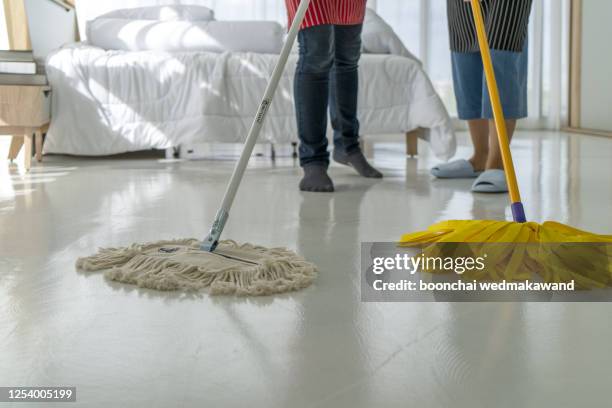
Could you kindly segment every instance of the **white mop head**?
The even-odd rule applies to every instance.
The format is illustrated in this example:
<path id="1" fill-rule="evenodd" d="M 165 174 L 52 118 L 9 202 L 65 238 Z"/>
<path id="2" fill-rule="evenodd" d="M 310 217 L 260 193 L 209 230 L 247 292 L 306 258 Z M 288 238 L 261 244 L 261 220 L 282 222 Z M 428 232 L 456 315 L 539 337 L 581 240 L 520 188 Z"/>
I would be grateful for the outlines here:
<path id="1" fill-rule="evenodd" d="M 100 249 L 97 254 L 76 260 L 76 268 L 85 271 L 106 271 L 104 276 L 114 281 L 135 285 L 145 288 L 164 291 L 184 290 L 189 291 L 208 289 L 211 295 L 263 296 L 299 290 L 309 286 L 317 276 L 317 268 L 292 251 L 282 248 L 266 248 L 249 244 L 240 245 L 233 241 L 222 241 L 214 253 L 199 250 L 200 243 L 196 238 L 143 244 L 134 244 L 129 247 Z"/>

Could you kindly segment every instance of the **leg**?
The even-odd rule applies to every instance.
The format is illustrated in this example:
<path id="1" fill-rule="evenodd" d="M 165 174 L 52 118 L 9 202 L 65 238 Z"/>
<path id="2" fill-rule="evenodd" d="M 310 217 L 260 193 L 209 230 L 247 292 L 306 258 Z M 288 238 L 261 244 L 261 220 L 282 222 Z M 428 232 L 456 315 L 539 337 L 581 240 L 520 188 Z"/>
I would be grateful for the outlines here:
<path id="1" fill-rule="evenodd" d="M 27 133 L 24 137 L 24 166 L 26 171 L 29 171 L 31 167 L 31 163 L 33 147 L 33 138 L 32 133 Z"/>
<path id="2" fill-rule="evenodd" d="M 322 25 L 301 30 L 298 35 L 299 47 L 299 57 L 295 80 L 295 103 L 298 131 L 298 135 L 300 139 L 300 161 L 302 166 L 314 162 L 329 164 L 329 155 L 327 151 L 327 120 L 328 100 L 320 95 L 329 95 L 330 72 L 333 65 L 333 25 Z"/>
<path id="3" fill-rule="evenodd" d="M 452 74 L 459 119 L 467 120 L 471 138 L 474 148 L 474 153 L 470 161 L 475 171 L 482 171 L 485 167 L 489 149 L 488 139 L 489 137 L 489 131 L 488 120 L 483 118 L 483 93 L 482 80 L 484 72 L 480 53 L 474 52 L 467 53 L 457 52 L 452 52 Z"/>
<path id="4" fill-rule="evenodd" d="M 349 154 L 359 149 L 359 122 L 357 117 L 359 81 L 358 66 L 361 54 L 361 37 L 362 25 L 353 25 L 351 26 L 334 26 L 335 45 L 335 60 L 331 76 L 330 99 L 330 115 L 334 132 L 334 147 L 342 153 Z"/>
<path id="5" fill-rule="evenodd" d="M 516 119 L 527 117 L 527 73 L 528 69 L 527 62 L 527 46 L 525 45 L 522 52 L 491 50 L 491 57 L 499 90 L 499 94 L 504 115 L 506 120 L 503 124 L 506 128 L 509 142 L 512 138 L 516 125 Z M 508 188 L 504 174 L 504 167 L 495 122 L 491 120 L 489 126 L 490 127 L 489 138 L 490 149 L 486 165 L 486 171 L 480 177 L 476 179 L 472 187 L 472 192 L 499 193 L 507 192 Z M 486 79 L 483 79 L 483 108 L 482 117 L 492 119 L 493 117 L 489 96 L 486 90 Z"/>
<path id="6" fill-rule="evenodd" d="M 361 135 L 359 141 L 360 139 L 359 146 L 360 150 L 366 158 L 370 158 L 374 157 L 374 144 L 372 141 L 368 141 L 363 138 Z"/>
<path id="7" fill-rule="evenodd" d="M 18 155 L 24 142 L 24 138 L 21 136 L 12 136 L 8 157 L 9 160 L 12 161 L 17 158 Z"/>
<path id="8" fill-rule="evenodd" d="M 328 99 L 320 96 L 329 94 L 330 71 L 333 65 L 334 33 L 332 25 L 322 25 L 301 30 L 298 35 L 299 47 L 299 57 L 294 86 L 296 115 L 298 131 L 300 142 L 299 150 L 300 162 L 305 174 L 300 184 L 300 189 L 304 191 L 312 191 L 329 192 L 333 191 L 333 184 L 327 175 L 327 168 L 329 164 L 329 154 L 327 150 L 327 121 Z"/>
<path id="9" fill-rule="evenodd" d="M 504 115 L 506 119 L 505 123 L 509 141 L 511 140 L 515 130 L 518 118 L 522 118 L 528 116 L 527 100 L 528 44 L 526 40 L 523 51 L 519 52 L 492 50 L 491 53 L 500 94 Z M 489 139 L 490 149 L 486 163 L 486 169 L 503 169 L 503 163 L 494 120 L 489 120 Z M 483 104 L 483 113 L 484 117 L 492 118 L 493 116 L 487 91 L 483 90 L 484 99 Z M 482 88 L 486 87 L 485 81 Z"/>
<path id="10" fill-rule="evenodd" d="M 292 155 L 293 159 L 294 159 L 298 158 L 297 147 L 298 146 L 296 142 L 293 142 L 291 143 L 293 151 Z"/>
<path id="11" fill-rule="evenodd" d="M 467 120 L 472 142 L 474 147 L 474 153 L 470 161 L 475 171 L 482 171 L 486 168 L 487 159 L 489 155 L 489 121 L 485 119 L 476 119 L 472 120 Z"/>
<path id="12" fill-rule="evenodd" d="M 35 132 L 35 144 L 36 158 L 37 162 L 42 162 L 42 156 L 43 140 L 43 136 L 41 131 L 40 129 Z"/>
<path id="13" fill-rule="evenodd" d="M 276 157 L 276 152 L 274 144 L 271 144 L 270 147 L 270 156 L 272 161 L 275 161 Z"/>
<path id="14" fill-rule="evenodd" d="M 362 177 L 379 178 L 383 175 L 368 164 L 360 148 L 359 139 L 359 122 L 357 118 L 359 81 L 358 66 L 361 53 L 361 38 L 362 24 L 345 26 L 339 25 L 334 26 L 335 46 L 335 58 L 330 91 L 330 114 L 334 131 L 334 160 L 340 163 L 352 166 Z"/>
<path id="15" fill-rule="evenodd" d="M 418 155 L 418 139 L 419 129 L 406 133 L 405 138 L 406 136 L 406 155 L 410 157 L 414 157 Z"/>
<path id="16" fill-rule="evenodd" d="M 474 148 L 474 153 L 469 162 L 462 159 L 439 165 L 432 168 L 432 175 L 441 178 L 476 178 L 485 167 L 488 150 L 488 120 L 483 119 L 482 113 L 483 95 L 482 80 L 484 73 L 481 56 L 479 52 L 452 52 L 451 57 L 453 82 L 458 114 L 459 118 L 468 122 L 470 133 Z"/>
<path id="17" fill-rule="evenodd" d="M 496 129 L 495 122 L 491 120 L 489 123 L 490 132 L 489 130 L 489 140 L 490 150 L 486 162 L 486 169 L 504 169 L 502 157 Z M 513 119 L 505 121 L 508 135 L 509 141 L 511 140 L 516 126 L 517 121 Z"/>

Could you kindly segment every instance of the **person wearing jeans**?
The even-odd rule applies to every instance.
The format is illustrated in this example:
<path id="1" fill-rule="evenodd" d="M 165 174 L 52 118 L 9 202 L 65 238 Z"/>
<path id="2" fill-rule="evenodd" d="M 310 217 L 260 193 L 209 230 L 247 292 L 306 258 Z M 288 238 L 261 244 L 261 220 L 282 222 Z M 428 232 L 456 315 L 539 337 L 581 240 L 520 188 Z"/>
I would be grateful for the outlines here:
<path id="1" fill-rule="evenodd" d="M 327 135 L 328 110 L 334 132 L 334 147 L 333 158 L 336 162 L 353 167 L 361 176 L 380 179 L 383 175 L 369 164 L 361 151 L 359 141 L 359 122 L 357 118 L 358 84 L 358 65 L 361 53 L 361 34 L 366 0 L 312 0 L 304 22 L 298 35 L 299 49 L 299 56 L 294 85 L 296 117 L 300 142 L 299 153 L 304 176 L 300 183 L 301 191 L 324 192 L 334 192 L 334 185 L 327 173 L 329 158 Z M 299 0 L 286 0 L 290 23 L 299 5 Z"/>

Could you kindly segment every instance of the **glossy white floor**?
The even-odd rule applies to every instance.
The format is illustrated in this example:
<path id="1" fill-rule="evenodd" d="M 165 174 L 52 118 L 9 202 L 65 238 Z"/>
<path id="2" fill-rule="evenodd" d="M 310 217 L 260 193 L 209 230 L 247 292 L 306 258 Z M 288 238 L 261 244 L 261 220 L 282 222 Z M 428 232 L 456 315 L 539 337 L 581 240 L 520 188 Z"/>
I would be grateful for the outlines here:
<path id="1" fill-rule="evenodd" d="M 227 160 L 170 163 L 153 158 L 103 159 L 48 157 L 28 175 L 3 162 L 0 168 L 0 386 L 71 385 L 78 387 L 78 405 L 106 407 L 237 407 L 250 406 L 273 407 L 608 407 L 612 369 L 610 304 L 522 304 L 362 303 L 360 299 L 359 250 L 361 241 L 388 241 L 442 219 L 509 218 L 506 196 L 471 195 L 469 181 L 431 180 L 427 170 L 435 161 L 421 144 L 422 157 L 406 160 L 399 144 L 378 144 L 375 150 L 375 162 L 388 176 L 382 181 L 361 180 L 348 169 L 334 166 L 331 172 L 339 190 L 334 195 L 303 194 L 296 190 L 300 172 L 291 158 L 280 158 L 274 165 L 266 158 L 254 158 L 224 236 L 271 246 L 283 245 L 294 249 L 321 267 L 316 285 L 302 292 L 274 298 L 240 299 L 153 292 L 106 282 L 101 276 L 75 273 L 74 259 L 102 247 L 173 237 L 203 237 L 212 220 L 233 164 Z M 552 219 L 597 232 L 612 232 L 612 139 L 542 132 L 520 133 L 514 145 L 527 213 L 534 220 Z M 469 155 L 464 136 L 459 156 Z"/>

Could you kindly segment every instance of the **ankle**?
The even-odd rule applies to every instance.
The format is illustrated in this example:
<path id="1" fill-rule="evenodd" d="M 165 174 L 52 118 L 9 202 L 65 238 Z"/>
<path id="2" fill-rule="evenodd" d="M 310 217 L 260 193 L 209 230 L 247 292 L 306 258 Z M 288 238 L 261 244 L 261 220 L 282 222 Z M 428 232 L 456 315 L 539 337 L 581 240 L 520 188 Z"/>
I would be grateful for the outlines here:
<path id="1" fill-rule="evenodd" d="M 363 154 L 361 150 L 356 150 L 347 154 L 345 153 L 341 153 L 338 151 L 334 151 L 333 159 L 337 162 L 349 166 L 355 169 L 357 173 L 364 177 L 369 178 L 382 178 L 383 176 L 381 172 L 380 172 L 372 166 L 370 164 L 367 159 Z"/>
<path id="2" fill-rule="evenodd" d="M 486 163 L 485 169 L 487 170 L 496 169 L 504 169 L 503 161 L 501 157 L 489 157 Z"/>
<path id="3" fill-rule="evenodd" d="M 310 162 L 312 163 L 308 163 L 301 165 L 302 169 L 304 172 L 311 171 L 322 171 L 327 172 L 327 171 L 329 167 L 329 163 L 321 162 Z"/>
<path id="4" fill-rule="evenodd" d="M 485 169 L 487 165 L 488 161 L 487 155 L 483 155 L 485 156 L 475 154 L 472 158 L 469 159 L 469 161 L 472 165 L 475 171 L 481 171 Z"/>
<path id="5" fill-rule="evenodd" d="M 494 163 L 490 164 L 488 163 L 485 168 L 485 170 L 492 170 L 496 169 L 501 170 L 505 170 L 503 164 L 504 163 Z"/>
<path id="6" fill-rule="evenodd" d="M 334 149 L 333 154 L 336 157 L 346 158 L 353 157 L 357 157 L 361 156 L 365 157 L 365 156 L 360 148 L 355 149 L 357 150 L 353 150 L 349 152 L 346 152 L 342 150 L 338 149 Z"/>

